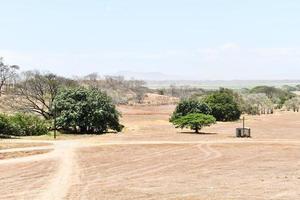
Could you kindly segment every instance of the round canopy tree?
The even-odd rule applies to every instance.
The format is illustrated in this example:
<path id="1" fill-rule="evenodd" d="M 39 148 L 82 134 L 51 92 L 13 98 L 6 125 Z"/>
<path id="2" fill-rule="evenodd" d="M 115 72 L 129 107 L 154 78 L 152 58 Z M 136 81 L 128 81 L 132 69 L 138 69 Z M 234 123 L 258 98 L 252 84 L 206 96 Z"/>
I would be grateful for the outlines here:
<path id="1" fill-rule="evenodd" d="M 181 129 L 185 128 L 189 128 L 195 131 L 195 133 L 199 133 L 199 129 L 200 130 L 205 126 L 210 126 L 210 125 L 215 123 L 216 121 L 216 119 L 211 115 L 202 114 L 198 113 L 194 113 L 183 116 L 173 120 L 172 122 L 175 126 L 177 128 L 181 128 Z"/>
<path id="2" fill-rule="evenodd" d="M 64 130 L 69 130 L 77 132 L 86 133 L 102 133 L 106 132 L 110 129 L 118 132 L 122 131 L 123 126 L 119 122 L 120 113 L 117 110 L 110 97 L 109 97 L 104 93 L 97 89 L 76 88 L 74 89 L 65 89 L 59 92 L 54 101 L 56 116 L 57 114 L 57 126 Z"/>
<path id="3" fill-rule="evenodd" d="M 171 117 L 170 122 L 179 118 L 183 116 L 185 116 L 192 113 L 198 113 L 207 114 L 211 114 L 212 111 L 210 107 L 205 103 L 201 102 L 197 100 L 182 100 L 177 106 Z"/>
<path id="4" fill-rule="evenodd" d="M 225 91 L 218 91 L 206 97 L 204 101 L 205 102 L 209 105 L 212 110 L 212 114 L 217 120 L 218 121 L 232 121 L 240 119 L 241 111 L 237 103 L 232 95 Z"/>

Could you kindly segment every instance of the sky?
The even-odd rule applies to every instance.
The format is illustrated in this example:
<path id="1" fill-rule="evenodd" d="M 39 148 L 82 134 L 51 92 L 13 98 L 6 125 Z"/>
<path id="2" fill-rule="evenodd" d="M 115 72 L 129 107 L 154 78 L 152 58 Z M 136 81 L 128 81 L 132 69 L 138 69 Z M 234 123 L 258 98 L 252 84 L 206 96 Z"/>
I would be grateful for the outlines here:
<path id="1" fill-rule="evenodd" d="M 114 74 L 120 71 L 146 72 L 158 72 L 181 79 L 208 80 L 258 79 L 262 80 L 283 79 L 300 79 L 300 0 L 294 0 L 125 0 L 53 0 L 49 1 L 31 0 L 0 0 L 0 57 L 4 57 L 6 63 L 19 65 L 22 70 L 31 70 L 35 69 L 52 72 L 66 76 L 80 76 L 95 72 L 102 74 Z"/>

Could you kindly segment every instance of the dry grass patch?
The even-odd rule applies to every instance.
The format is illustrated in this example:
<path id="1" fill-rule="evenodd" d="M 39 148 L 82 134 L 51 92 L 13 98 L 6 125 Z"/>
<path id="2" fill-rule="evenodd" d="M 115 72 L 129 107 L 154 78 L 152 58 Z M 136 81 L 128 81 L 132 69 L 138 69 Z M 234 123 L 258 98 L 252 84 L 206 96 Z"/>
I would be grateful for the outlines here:
<path id="1" fill-rule="evenodd" d="M 0 150 L 6 149 L 19 148 L 33 147 L 48 146 L 52 144 L 48 143 L 16 143 L 8 141 L 0 141 Z"/>
<path id="2" fill-rule="evenodd" d="M 46 149 L 48 150 L 40 150 L 26 151 L 10 152 L 0 153 L 0 160 L 15 158 L 17 158 L 29 156 L 41 154 L 47 153 L 53 150 L 49 149 Z"/>

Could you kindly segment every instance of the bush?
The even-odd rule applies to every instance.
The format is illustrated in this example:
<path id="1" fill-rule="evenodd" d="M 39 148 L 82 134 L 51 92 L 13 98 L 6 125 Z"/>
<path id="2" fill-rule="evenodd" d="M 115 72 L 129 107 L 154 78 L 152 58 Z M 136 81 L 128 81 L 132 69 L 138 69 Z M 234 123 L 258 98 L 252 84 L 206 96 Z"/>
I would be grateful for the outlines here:
<path id="1" fill-rule="evenodd" d="M 200 130 L 205 126 L 210 126 L 210 125 L 215 123 L 216 121 L 216 119 L 211 115 L 202 114 L 196 113 L 192 113 L 194 114 L 189 114 L 185 116 L 180 117 L 172 121 L 174 122 L 172 122 L 176 127 L 177 128 L 189 128 L 193 130 L 195 130 L 196 133 L 199 133 L 199 129 Z"/>
<path id="2" fill-rule="evenodd" d="M 24 114 L 18 113 L 10 117 L 10 121 L 13 127 L 14 133 L 11 135 L 22 136 L 34 136 L 43 135 L 48 133 L 48 127 L 46 121 L 38 117 L 39 116 Z"/>
<path id="3" fill-rule="evenodd" d="M 0 114 L 0 134 L 3 135 L 11 135 L 12 131 L 13 133 L 13 128 L 12 124 L 11 124 L 8 116 L 3 114 Z"/>
<path id="4" fill-rule="evenodd" d="M 211 114 L 212 111 L 210 107 L 205 103 L 201 102 L 197 100 L 182 100 L 177 106 L 171 117 L 170 122 L 183 116 L 185 116 L 192 113 L 198 113 L 207 114 Z"/>
<path id="5" fill-rule="evenodd" d="M 34 136 L 46 134 L 48 133 L 48 127 L 46 121 L 39 118 L 39 117 L 32 115 L 17 113 L 17 114 L 10 116 L 5 115 L 1 114 L 0 117 L 0 130 L 1 134 L 7 135 L 20 136 L 31 136 L 36 135 Z"/>
<path id="6" fill-rule="evenodd" d="M 288 111 L 293 110 L 295 112 L 299 112 L 300 104 L 300 97 L 295 97 L 291 99 L 286 101 L 284 105 L 285 105 L 285 106 Z"/>
<path id="7" fill-rule="evenodd" d="M 227 92 L 222 90 L 220 91 L 214 92 L 214 93 L 208 96 L 204 99 L 204 102 L 208 104 L 212 110 L 212 114 L 216 119 L 218 121 L 232 121 L 237 120 L 240 118 L 241 112 L 237 102 L 235 101 L 234 96 Z"/>
<path id="8" fill-rule="evenodd" d="M 273 114 L 274 110 L 274 103 L 263 93 L 254 94 L 250 93 L 251 94 L 243 94 L 243 104 L 241 105 L 242 111 L 242 112 L 253 115 L 262 114 Z"/>
<path id="9" fill-rule="evenodd" d="M 82 133 L 102 133 L 107 132 L 109 128 L 118 132 L 122 131 L 123 126 L 119 122 L 120 113 L 116 109 L 115 105 L 112 103 L 112 99 L 104 93 L 97 89 L 76 88 L 74 89 L 67 89 L 60 91 L 55 100 L 56 109 L 57 113 L 57 126 L 61 129 L 68 131 L 74 131 Z"/>
<path id="10" fill-rule="evenodd" d="M 258 86 L 254 88 L 249 92 L 254 93 L 262 93 L 266 94 L 268 98 L 272 100 L 273 103 L 277 104 L 277 108 L 281 109 L 285 102 L 286 101 L 296 96 L 296 95 L 289 91 L 278 88 L 267 86 Z"/>

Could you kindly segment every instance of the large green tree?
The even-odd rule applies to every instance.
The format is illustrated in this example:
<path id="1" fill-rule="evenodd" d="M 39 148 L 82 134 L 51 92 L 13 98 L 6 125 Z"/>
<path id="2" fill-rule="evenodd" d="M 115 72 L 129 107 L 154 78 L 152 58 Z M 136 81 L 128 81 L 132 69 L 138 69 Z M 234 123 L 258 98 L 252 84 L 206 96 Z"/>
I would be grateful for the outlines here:
<path id="1" fill-rule="evenodd" d="M 225 91 L 221 90 L 215 92 L 208 96 L 204 99 L 204 102 L 206 102 L 212 110 L 212 114 L 217 120 L 218 121 L 232 121 L 240 119 L 241 111 L 233 95 Z"/>
<path id="2" fill-rule="evenodd" d="M 111 98 L 104 93 L 97 89 L 77 88 L 71 89 L 65 89 L 59 92 L 55 99 L 54 104 L 56 108 L 57 118 L 57 124 L 59 128 L 66 130 L 70 130 L 83 133 L 102 133 L 106 132 L 110 129 L 118 132 L 122 131 L 123 126 L 119 122 L 120 113 L 117 110 L 115 106 L 112 102 Z"/>
<path id="3" fill-rule="evenodd" d="M 211 109 L 207 104 L 197 100 L 182 100 L 177 106 L 171 117 L 170 122 L 179 118 L 183 116 L 185 116 L 192 113 L 198 113 L 207 114 L 211 114 L 212 110 Z"/>

